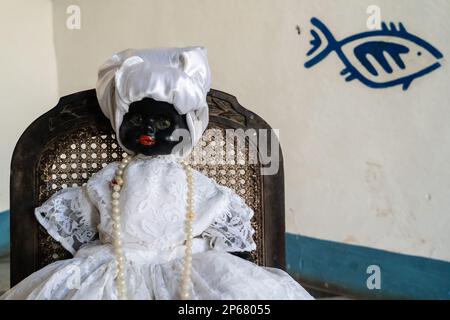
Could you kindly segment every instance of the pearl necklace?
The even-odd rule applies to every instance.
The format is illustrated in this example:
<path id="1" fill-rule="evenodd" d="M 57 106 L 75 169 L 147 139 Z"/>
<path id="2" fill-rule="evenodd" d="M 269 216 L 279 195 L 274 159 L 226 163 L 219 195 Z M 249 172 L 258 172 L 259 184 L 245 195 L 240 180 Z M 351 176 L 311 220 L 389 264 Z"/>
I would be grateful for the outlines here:
<path id="1" fill-rule="evenodd" d="M 125 277 L 125 261 L 122 248 L 121 235 L 121 226 L 120 222 L 121 218 L 119 205 L 120 193 L 124 181 L 123 177 L 124 171 L 132 159 L 128 154 L 122 160 L 116 171 L 114 180 L 112 182 L 112 198 L 111 202 L 112 208 L 113 230 L 113 243 L 117 273 L 116 284 L 119 300 L 127 300 L 127 287 Z M 191 278 L 193 230 L 192 227 L 195 216 L 194 211 L 194 184 L 193 180 L 192 169 L 185 161 L 181 163 L 186 174 L 187 182 L 187 202 L 185 226 L 185 250 L 183 272 L 181 283 L 181 290 L 180 295 L 182 299 L 186 300 L 190 298 Z"/>
<path id="2" fill-rule="evenodd" d="M 192 257 L 192 252 L 193 232 L 192 225 L 195 217 L 194 210 L 194 205 L 193 201 L 194 195 L 194 185 L 192 173 L 192 169 L 187 163 L 183 162 L 183 167 L 186 173 L 188 190 L 187 191 L 187 206 L 186 210 L 185 233 L 185 248 L 184 265 L 182 282 L 181 291 L 181 298 L 186 300 L 190 298 L 191 275 Z"/>

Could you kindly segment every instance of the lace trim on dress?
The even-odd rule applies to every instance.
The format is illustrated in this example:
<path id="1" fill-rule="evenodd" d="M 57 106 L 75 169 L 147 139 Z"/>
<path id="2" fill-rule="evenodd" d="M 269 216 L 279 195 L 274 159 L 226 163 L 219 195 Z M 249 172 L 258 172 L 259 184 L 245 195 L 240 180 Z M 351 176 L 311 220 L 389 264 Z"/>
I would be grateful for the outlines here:
<path id="1" fill-rule="evenodd" d="M 216 185 L 220 190 L 228 195 L 229 199 L 229 204 L 227 210 L 220 216 L 216 218 L 209 228 L 202 233 L 202 237 L 208 240 L 211 248 L 227 251 L 234 252 L 252 251 L 256 249 L 256 245 L 253 239 L 254 230 L 251 224 L 251 220 L 254 214 L 253 210 L 245 204 L 244 200 L 240 197 L 232 190 L 224 186 Z"/>
<path id="2" fill-rule="evenodd" d="M 97 232 L 97 226 L 99 222 L 99 218 L 98 211 L 89 199 L 87 195 L 85 187 L 69 187 L 61 190 L 54 194 L 42 206 L 35 208 L 35 216 L 39 222 L 55 240 L 61 243 L 64 248 L 73 254 L 83 245 L 95 239 Z"/>

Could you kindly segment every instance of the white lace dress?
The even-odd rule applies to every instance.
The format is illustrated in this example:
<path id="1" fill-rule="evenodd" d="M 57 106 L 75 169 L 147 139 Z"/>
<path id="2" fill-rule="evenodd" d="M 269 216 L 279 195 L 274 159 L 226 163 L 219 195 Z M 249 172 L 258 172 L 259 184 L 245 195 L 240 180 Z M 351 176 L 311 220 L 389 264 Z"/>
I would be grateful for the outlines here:
<path id="1" fill-rule="evenodd" d="M 187 186 L 185 173 L 182 166 L 169 157 L 163 157 L 135 159 L 128 166 L 124 174 L 125 181 L 121 193 L 122 237 L 128 295 L 130 299 L 179 299 L 184 250 L 183 244 Z M 84 187 L 62 189 L 34 211 L 38 220 L 52 236 L 74 255 L 72 259 L 57 261 L 32 274 L 3 295 L 1 299 L 117 299 L 115 282 L 116 270 L 112 247 L 111 184 L 118 163 L 111 163 L 93 176 Z M 253 212 L 233 190 L 219 185 L 197 171 L 193 171 L 195 190 L 195 206 L 196 218 L 193 224 L 194 239 L 193 246 L 191 299 L 313 299 L 310 295 L 283 270 L 261 267 L 229 253 L 255 250 L 255 244 L 252 238 L 253 230 L 250 222 Z"/>

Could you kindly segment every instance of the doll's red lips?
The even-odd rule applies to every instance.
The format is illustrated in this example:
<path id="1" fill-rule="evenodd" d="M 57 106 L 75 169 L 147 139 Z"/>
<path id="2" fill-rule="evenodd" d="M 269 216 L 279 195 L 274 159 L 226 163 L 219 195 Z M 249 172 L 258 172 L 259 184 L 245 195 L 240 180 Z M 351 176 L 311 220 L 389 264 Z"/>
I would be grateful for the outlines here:
<path id="1" fill-rule="evenodd" d="M 139 138 L 139 142 L 141 145 L 150 146 L 156 143 L 155 139 L 150 136 L 146 135 L 141 135 Z"/>

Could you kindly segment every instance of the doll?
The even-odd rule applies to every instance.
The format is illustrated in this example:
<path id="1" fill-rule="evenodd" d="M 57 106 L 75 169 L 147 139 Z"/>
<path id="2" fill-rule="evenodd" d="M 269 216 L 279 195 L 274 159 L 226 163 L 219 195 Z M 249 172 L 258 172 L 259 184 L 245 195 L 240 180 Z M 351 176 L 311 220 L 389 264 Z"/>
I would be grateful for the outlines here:
<path id="1" fill-rule="evenodd" d="M 283 270 L 262 267 L 234 255 L 229 252 L 247 252 L 255 249 L 251 219 L 254 213 L 236 193 L 191 168 L 182 160 L 200 138 L 208 123 L 208 110 L 206 95 L 210 87 L 210 72 L 205 49 L 201 47 L 164 49 L 127 50 L 114 55 L 100 68 L 96 90 L 101 109 L 110 120 L 119 144 L 129 154 L 119 162 L 111 163 L 92 176 L 85 186 L 61 189 L 35 210 L 36 217 L 49 233 L 75 256 L 71 259 L 57 261 L 32 274 L 3 295 L 1 299 L 313 299 L 310 295 Z M 174 154 L 173 150 L 180 144 L 185 152 Z M 174 133 L 183 130 L 189 134 L 182 137 Z"/>

